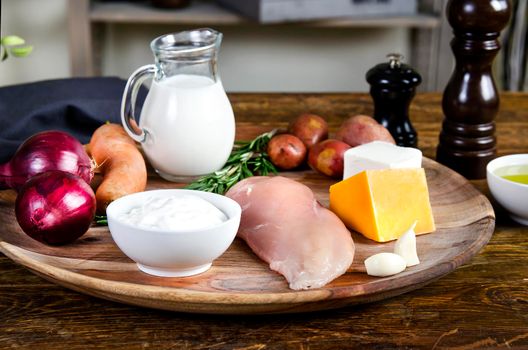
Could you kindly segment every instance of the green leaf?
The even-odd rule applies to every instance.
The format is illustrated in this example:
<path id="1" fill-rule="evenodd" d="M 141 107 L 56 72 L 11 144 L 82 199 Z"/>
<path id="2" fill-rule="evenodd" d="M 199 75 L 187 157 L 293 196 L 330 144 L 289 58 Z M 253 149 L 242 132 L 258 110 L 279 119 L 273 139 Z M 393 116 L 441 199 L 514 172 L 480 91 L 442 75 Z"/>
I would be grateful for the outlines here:
<path id="1" fill-rule="evenodd" d="M 224 167 L 220 170 L 200 178 L 186 187 L 186 188 L 212 192 L 223 194 L 239 181 L 245 178 L 260 174 L 277 173 L 277 169 L 269 160 L 269 156 L 266 152 L 267 145 L 271 137 L 278 131 L 275 129 L 270 132 L 262 134 L 250 141 L 237 141 Z"/>
<path id="2" fill-rule="evenodd" d="M 21 45 L 25 44 L 25 40 L 22 38 L 18 36 L 14 35 L 9 35 L 11 36 L 6 36 L 1 39 L 1 44 L 5 46 L 12 46 Z"/>
<path id="3" fill-rule="evenodd" d="M 6 49 L 4 47 L 3 52 L 4 50 L 1 61 L 5 61 L 8 57 L 8 53 Z"/>
<path id="4" fill-rule="evenodd" d="M 21 46 L 17 47 L 10 47 L 9 50 L 12 55 L 16 57 L 24 57 L 28 55 L 32 52 L 33 48 L 33 46 Z"/>
<path id="5" fill-rule="evenodd" d="M 105 215 L 96 215 L 94 219 L 95 224 L 99 226 L 107 226 L 108 224 L 107 216 Z"/>

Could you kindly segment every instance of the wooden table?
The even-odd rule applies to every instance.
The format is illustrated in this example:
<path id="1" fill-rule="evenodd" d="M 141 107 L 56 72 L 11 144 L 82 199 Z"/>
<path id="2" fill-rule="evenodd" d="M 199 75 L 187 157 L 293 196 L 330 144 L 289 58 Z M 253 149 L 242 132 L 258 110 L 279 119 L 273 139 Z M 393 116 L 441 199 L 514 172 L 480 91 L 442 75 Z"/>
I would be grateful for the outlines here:
<path id="1" fill-rule="evenodd" d="M 498 347 L 513 348 L 528 348 L 528 228 L 515 224 L 492 200 L 497 216 L 496 232 L 488 245 L 468 263 L 441 279 L 413 292 L 371 304 L 307 314 L 256 316 L 216 316 L 173 313 L 127 306 L 76 293 L 45 281 L 12 262 L 4 256 L 0 256 L 0 348 L 79 349 L 93 348 L 168 349 L 316 349 L 377 348 L 475 349 Z M 372 114 L 372 103 L 368 94 L 231 94 L 238 123 L 244 124 L 249 133 L 238 137 L 248 137 L 272 128 L 286 125 L 289 119 L 301 112 L 310 111 L 326 116 L 334 130 L 347 115 L 362 113 Z M 528 94 L 503 94 L 501 102 L 501 113 L 496 119 L 499 154 L 528 153 Z M 411 118 L 418 131 L 420 147 L 428 157 L 434 157 L 442 117 L 439 94 L 424 94 L 416 97 L 411 108 Z M 485 180 L 473 181 L 475 186 L 489 196 Z"/>

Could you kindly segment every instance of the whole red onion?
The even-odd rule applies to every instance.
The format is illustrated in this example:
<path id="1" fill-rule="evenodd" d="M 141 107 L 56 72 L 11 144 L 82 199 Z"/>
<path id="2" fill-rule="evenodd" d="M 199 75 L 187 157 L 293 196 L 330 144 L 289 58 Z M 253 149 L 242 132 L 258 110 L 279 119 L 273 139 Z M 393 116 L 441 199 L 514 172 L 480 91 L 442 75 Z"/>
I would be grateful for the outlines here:
<path id="1" fill-rule="evenodd" d="M 92 163 L 82 144 L 75 138 L 67 133 L 60 131 L 45 131 L 36 134 L 27 139 L 18 149 L 10 161 L 0 166 L 0 189 L 13 188 L 17 190 L 29 179 L 33 176 L 40 173 L 51 170 L 62 170 L 79 176 L 89 184 L 93 176 Z"/>
<path id="2" fill-rule="evenodd" d="M 78 176 L 62 171 L 49 171 L 34 176 L 21 187 L 15 203 L 15 211 L 17 220 L 23 231 L 31 237 L 41 242 L 52 245 L 59 245 L 71 242 L 81 236 L 88 230 L 95 215 L 96 203 L 94 192 L 88 184 Z"/>

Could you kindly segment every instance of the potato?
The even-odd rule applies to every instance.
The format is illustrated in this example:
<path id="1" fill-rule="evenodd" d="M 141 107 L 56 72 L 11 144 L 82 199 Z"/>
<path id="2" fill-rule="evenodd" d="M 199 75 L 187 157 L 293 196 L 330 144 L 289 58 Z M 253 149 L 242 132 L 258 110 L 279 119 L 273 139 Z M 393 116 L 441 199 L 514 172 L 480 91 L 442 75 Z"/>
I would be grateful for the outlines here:
<path id="1" fill-rule="evenodd" d="M 341 141 L 333 139 L 328 139 L 316 144 L 309 149 L 308 159 L 308 163 L 311 168 L 325 175 L 336 178 L 342 178 L 344 169 L 344 154 L 347 149 L 351 148 L 351 146 Z"/>
<path id="2" fill-rule="evenodd" d="M 298 137 L 304 143 L 307 148 L 309 148 L 315 144 L 328 138 L 328 125 L 326 121 L 321 117 L 315 114 L 310 114 L 306 113 L 300 115 L 291 122 L 288 127 L 288 132 Z"/>
<path id="3" fill-rule="evenodd" d="M 301 140 L 296 136 L 289 134 L 279 134 L 272 137 L 267 146 L 267 152 L 272 163 L 279 168 L 285 170 L 289 170 L 297 167 L 302 164 L 306 157 L 307 149 Z"/>
<path id="4" fill-rule="evenodd" d="M 374 141 L 383 141 L 395 144 L 395 141 L 388 130 L 371 117 L 363 115 L 356 115 L 346 120 L 337 131 L 336 138 L 348 144 L 353 147 Z"/>

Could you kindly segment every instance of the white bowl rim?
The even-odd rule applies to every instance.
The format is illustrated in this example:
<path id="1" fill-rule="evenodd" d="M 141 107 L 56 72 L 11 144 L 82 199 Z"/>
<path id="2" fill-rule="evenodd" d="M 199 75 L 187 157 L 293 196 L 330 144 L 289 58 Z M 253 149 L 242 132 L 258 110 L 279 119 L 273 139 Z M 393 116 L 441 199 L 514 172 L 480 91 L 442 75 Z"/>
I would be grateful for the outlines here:
<path id="1" fill-rule="evenodd" d="M 488 163 L 486 167 L 487 175 L 490 177 L 492 177 L 500 183 L 518 186 L 522 188 L 528 188 L 528 184 L 524 184 L 506 179 L 494 173 L 497 169 L 504 166 L 524 164 L 528 165 L 528 153 L 521 153 L 519 154 L 513 154 L 501 156 L 494 159 Z"/>
<path id="2" fill-rule="evenodd" d="M 110 222 L 111 219 L 127 227 L 137 230 L 147 232 L 153 232 L 157 234 L 168 234 L 166 235 L 183 234 L 201 232 L 205 232 L 209 230 L 216 230 L 228 225 L 235 220 L 239 220 L 241 215 L 242 210 L 239 204 L 232 199 L 226 196 L 210 192 L 186 189 L 156 189 L 152 190 L 149 190 L 138 192 L 124 196 L 115 200 L 109 204 L 106 210 L 107 218 Z M 194 194 L 198 193 L 202 194 L 206 197 L 209 196 L 217 198 L 224 201 L 235 209 L 236 214 L 231 217 L 229 217 L 225 211 L 217 207 L 220 210 L 228 217 L 228 219 L 219 224 L 212 226 L 202 228 L 169 230 L 160 228 L 149 228 L 139 227 L 120 220 L 112 213 L 109 216 L 109 211 L 111 212 L 121 203 L 127 200 L 131 200 L 130 198 L 143 196 L 150 194 L 161 193 L 161 192 L 165 193 L 169 192 L 180 193 L 187 193 Z"/>

